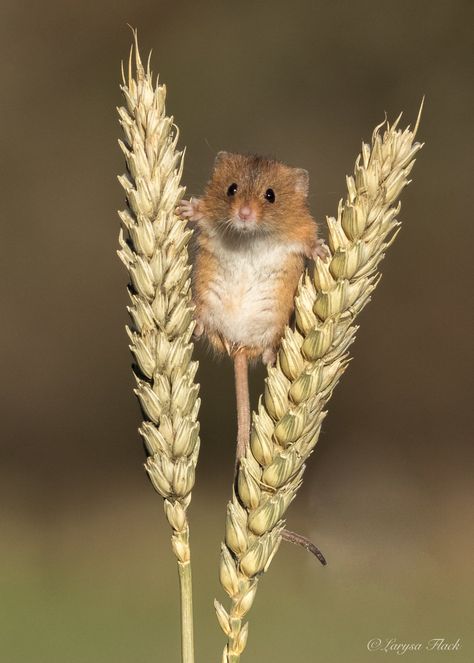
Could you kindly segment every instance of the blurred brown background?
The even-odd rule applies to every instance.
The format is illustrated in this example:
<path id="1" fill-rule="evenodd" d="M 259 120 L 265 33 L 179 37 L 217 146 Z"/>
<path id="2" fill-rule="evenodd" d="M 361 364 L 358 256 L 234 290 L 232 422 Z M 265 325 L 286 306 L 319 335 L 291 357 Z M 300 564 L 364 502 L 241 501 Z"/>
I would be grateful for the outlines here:
<path id="1" fill-rule="evenodd" d="M 383 265 L 384 279 L 363 316 L 351 366 L 336 392 L 302 490 L 290 511 L 289 524 L 314 538 L 330 562 L 324 570 L 300 550 L 283 546 L 261 586 L 250 620 L 250 636 L 245 661 L 356 663 L 379 659 L 383 654 L 366 651 L 370 637 L 418 643 L 437 637 L 463 641 L 456 653 L 411 653 L 410 659 L 474 661 L 472 637 L 468 629 L 473 584 L 470 484 L 472 469 L 470 332 L 472 240 L 472 90 L 469 85 L 473 7 L 471 1 L 236 2 L 129 1 L 37 3 L 5 0 L 1 4 L 2 240 L 2 323 L 1 566 L 0 660 L 10 663 L 178 662 L 178 614 L 174 565 L 160 499 L 146 482 L 125 332 L 126 274 L 115 255 L 119 223 L 115 212 L 124 202 L 116 177 L 124 168 L 117 145 L 120 59 L 127 57 L 131 37 L 126 22 L 138 27 L 143 53 L 153 47 L 153 68 L 168 85 L 168 108 L 181 128 L 181 146 L 186 145 L 185 180 L 189 193 L 200 193 L 218 149 L 263 152 L 311 171 L 311 208 L 319 220 L 334 213 L 360 146 L 386 112 L 391 119 L 404 109 L 404 123 L 414 123 L 422 94 L 427 96 L 419 137 L 426 142 L 402 201 L 403 230 Z M 218 661 L 223 640 L 214 619 L 212 597 L 222 596 L 217 579 L 217 561 L 231 479 L 234 432 L 232 373 L 228 362 L 216 363 L 200 350 L 202 450 L 191 513 L 198 661 Z M 256 370 L 252 385 L 255 399 L 262 388 L 263 371 Z"/>

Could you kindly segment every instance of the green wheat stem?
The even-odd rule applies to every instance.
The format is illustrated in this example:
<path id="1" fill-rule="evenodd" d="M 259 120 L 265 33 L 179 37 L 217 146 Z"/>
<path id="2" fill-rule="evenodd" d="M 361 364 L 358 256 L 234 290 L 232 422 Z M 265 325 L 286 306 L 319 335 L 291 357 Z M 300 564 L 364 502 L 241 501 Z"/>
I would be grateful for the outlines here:
<path id="1" fill-rule="evenodd" d="M 182 661 L 182 663 L 194 663 L 194 646 L 193 623 L 192 583 L 191 561 L 183 563 L 178 561 L 178 567 L 180 590 L 181 622 Z"/>

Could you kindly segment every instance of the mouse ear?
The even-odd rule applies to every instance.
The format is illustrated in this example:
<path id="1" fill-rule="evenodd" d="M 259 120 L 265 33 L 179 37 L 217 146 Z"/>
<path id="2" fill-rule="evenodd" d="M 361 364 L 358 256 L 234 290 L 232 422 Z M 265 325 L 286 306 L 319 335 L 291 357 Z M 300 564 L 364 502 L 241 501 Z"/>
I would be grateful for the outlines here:
<path id="1" fill-rule="evenodd" d="M 219 151 L 216 156 L 215 159 L 214 164 L 214 168 L 215 168 L 224 161 L 230 156 L 230 153 L 226 151 Z"/>
<path id="2" fill-rule="evenodd" d="M 295 178 L 295 188 L 296 192 L 301 193 L 305 196 L 309 195 L 308 194 L 309 188 L 309 174 L 307 170 L 299 168 L 294 168 Z"/>

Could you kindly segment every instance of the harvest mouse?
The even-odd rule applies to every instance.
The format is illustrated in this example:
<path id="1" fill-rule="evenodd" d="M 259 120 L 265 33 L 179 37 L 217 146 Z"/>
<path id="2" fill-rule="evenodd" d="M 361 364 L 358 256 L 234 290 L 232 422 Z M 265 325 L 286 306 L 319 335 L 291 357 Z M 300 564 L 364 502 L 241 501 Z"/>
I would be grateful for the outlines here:
<path id="1" fill-rule="evenodd" d="M 213 171 L 202 198 L 181 201 L 177 208 L 177 214 L 196 224 L 195 251 L 193 262 L 193 297 L 196 308 L 195 336 L 205 335 L 216 350 L 228 353 L 234 360 L 238 426 L 236 458 L 236 467 L 248 448 L 250 428 L 250 409 L 248 383 L 248 359 L 261 357 L 264 363 L 273 365 L 282 335 L 293 311 L 295 293 L 307 258 L 327 260 L 328 252 L 323 240 L 318 239 L 316 224 L 309 211 L 307 202 L 309 178 L 306 170 L 290 167 L 278 161 L 261 157 L 218 152 Z M 285 529 L 282 533 L 282 539 L 301 545 L 314 554 L 322 564 L 327 564 L 319 549 L 305 537 Z"/>
<path id="2" fill-rule="evenodd" d="M 308 171 L 294 168 L 275 160 L 225 152 L 218 152 L 212 174 L 202 197 L 180 202 L 176 213 L 197 225 L 195 256 L 193 262 L 193 296 L 196 309 L 196 336 L 204 334 L 218 352 L 226 352 L 232 357 L 243 352 L 248 360 L 261 357 L 264 363 L 273 364 L 281 337 L 293 311 L 295 292 L 307 258 L 327 258 L 327 250 L 322 240 L 318 239 L 316 224 L 308 209 Z"/>

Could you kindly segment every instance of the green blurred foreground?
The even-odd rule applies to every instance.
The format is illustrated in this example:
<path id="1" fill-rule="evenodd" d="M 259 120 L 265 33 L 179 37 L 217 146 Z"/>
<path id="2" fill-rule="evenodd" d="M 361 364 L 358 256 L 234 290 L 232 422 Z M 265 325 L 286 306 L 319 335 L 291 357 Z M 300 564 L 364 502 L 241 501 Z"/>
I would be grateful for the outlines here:
<path id="1" fill-rule="evenodd" d="M 63 520 L 50 523 L 50 531 L 35 531 L 35 522 L 8 522 L 3 534 L 10 552 L 1 551 L 1 569 L 9 571 L 2 578 L 1 661 L 9 663 L 139 663 L 144 662 L 174 663 L 179 661 L 179 645 L 176 567 L 169 548 L 168 531 L 160 510 L 160 501 L 149 487 L 148 498 L 132 504 L 118 503 L 112 508 L 110 498 L 94 509 L 65 514 Z M 449 540 L 446 549 L 446 567 L 438 568 L 439 550 L 417 550 L 410 538 L 399 540 L 400 550 L 393 551 L 382 541 L 368 557 L 361 540 L 359 548 L 353 537 L 322 530 L 315 539 L 330 560 L 324 569 L 301 550 L 283 545 L 263 583 L 250 617 L 251 637 L 244 661 L 281 663 L 286 662 L 360 663 L 399 659 L 395 654 L 367 651 L 367 642 L 373 638 L 395 638 L 401 642 L 424 642 L 435 637 L 463 640 L 461 652 L 447 653 L 438 652 L 406 653 L 408 660 L 453 660 L 464 663 L 473 660 L 468 627 L 470 597 L 467 585 L 460 580 L 468 571 L 449 564 Z M 220 593 L 217 577 L 219 541 L 223 523 L 212 521 L 211 499 L 201 496 L 191 510 L 196 619 L 197 662 L 218 663 L 223 641 L 212 611 L 212 598 Z M 344 516 L 349 516 L 349 502 Z"/>

